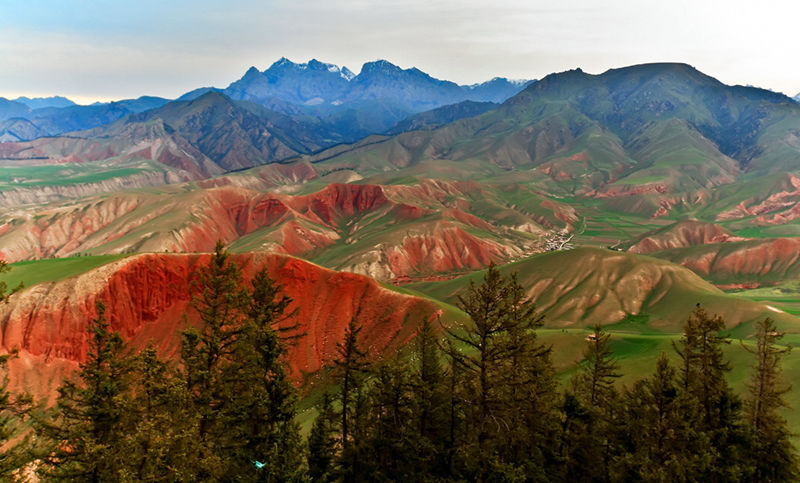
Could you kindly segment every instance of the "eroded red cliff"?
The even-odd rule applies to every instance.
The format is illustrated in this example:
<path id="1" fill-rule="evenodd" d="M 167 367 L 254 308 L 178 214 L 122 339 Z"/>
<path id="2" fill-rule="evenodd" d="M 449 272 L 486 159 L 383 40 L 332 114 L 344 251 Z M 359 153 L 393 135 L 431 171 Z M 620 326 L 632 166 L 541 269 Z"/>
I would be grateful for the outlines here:
<path id="1" fill-rule="evenodd" d="M 190 282 L 197 269 L 208 262 L 210 255 L 144 254 L 121 260 L 67 280 L 35 286 L 13 297 L 11 304 L 0 307 L 0 322 L 3 328 L 1 346 L 6 351 L 19 348 L 20 356 L 11 363 L 10 383 L 13 389 L 30 391 L 36 395 L 52 397 L 58 384 L 84 357 L 87 348 L 86 323 L 96 316 L 95 303 L 98 299 L 105 303 L 110 324 L 137 348 L 152 342 L 166 355 L 173 357 L 177 354 L 178 330 L 197 319 L 190 307 Z M 435 312 L 436 308 L 431 302 L 385 289 L 373 279 L 360 275 L 332 271 L 292 257 L 261 253 L 235 255 L 234 260 L 241 265 L 246 279 L 264 265 L 293 301 L 288 310 L 293 314 L 289 322 L 299 323 L 297 343 L 289 347 L 288 364 L 293 377 L 297 382 L 306 374 L 315 372 L 335 357 L 336 344 L 342 339 L 346 325 L 354 316 L 362 326 L 363 346 L 371 357 L 377 358 L 396 349 L 410 340 L 419 321 Z"/>

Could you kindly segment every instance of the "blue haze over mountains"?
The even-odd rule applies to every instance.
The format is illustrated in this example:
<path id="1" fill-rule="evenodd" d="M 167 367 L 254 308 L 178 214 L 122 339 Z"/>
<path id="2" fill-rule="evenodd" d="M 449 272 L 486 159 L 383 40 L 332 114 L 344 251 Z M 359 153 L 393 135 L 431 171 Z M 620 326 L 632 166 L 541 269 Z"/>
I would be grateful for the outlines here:
<path id="1" fill-rule="evenodd" d="M 533 81 L 513 81 L 503 78 L 496 78 L 480 84 L 462 85 L 434 78 L 416 68 L 403 69 L 385 60 L 365 63 L 357 76 L 349 69 L 314 60 L 299 65 L 283 57 L 263 72 L 252 66 L 242 77 L 225 88 L 206 87 L 193 90 L 180 97 L 176 101 L 191 101 L 213 90 L 233 100 L 256 104 L 316 128 L 320 133 L 322 145 L 356 141 L 370 134 L 387 132 L 414 114 L 463 102 L 478 102 L 486 110 L 518 93 Z M 144 96 L 136 99 L 80 106 L 63 97 L 0 99 L 0 141 L 22 141 L 101 127 L 128 116 L 163 107 L 171 100 L 158 97 Z M 470 105 L 448 111 L 448 121 L 461 113 L 474 115 L 476 108 Z"/>

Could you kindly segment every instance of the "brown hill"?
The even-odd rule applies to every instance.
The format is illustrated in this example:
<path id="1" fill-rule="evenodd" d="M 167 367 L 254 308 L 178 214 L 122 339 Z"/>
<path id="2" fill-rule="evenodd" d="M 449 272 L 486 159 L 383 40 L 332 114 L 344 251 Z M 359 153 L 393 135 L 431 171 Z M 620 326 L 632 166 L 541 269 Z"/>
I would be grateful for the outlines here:
<path id="1" fill-rule="evenodd" d="M 675 223 L 664 228 L 649 232 L 641 236 L 628 250 L 632 253 L 643 254 L 660 251 L 667 249 L 734 241 L 741 241 L 745 239 L 733 235 L 721 226 L 711 223 L 685 220 Z"/>
<path id="2" fill-rule="evenodd" d="M 744 288 L 752 288 L 764 285 L 772 285 L 800 278 L 800 238 L 777 238 L 775 239 L 757 239 L 745 241 L 711 244 L 686 248 L 678 248 L 652 253 L 652 255 L 684 266 L 717 285 L 725 289 Z"/>

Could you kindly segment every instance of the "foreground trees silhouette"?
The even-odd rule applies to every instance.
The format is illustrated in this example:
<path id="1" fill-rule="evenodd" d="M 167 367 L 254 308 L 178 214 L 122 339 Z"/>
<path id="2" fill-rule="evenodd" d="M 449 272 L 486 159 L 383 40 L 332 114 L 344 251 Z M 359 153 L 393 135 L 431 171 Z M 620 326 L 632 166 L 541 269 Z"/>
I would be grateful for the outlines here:
<path id="1" fill-rule="evenodd" d="M 220 243 L 208 264 L 199 272 L 192 305 L 200 318 L 199 325 L 182 331 L 179 364 L 163 361 L 152 346 L 132 355 L 117 333 L 110 331 L 102 304 L 98 304 L 98 316 L 89 326 L 91 348 L 74 381 L 67 381 L 61 388 L 55 415 L 37 420 L 35 453 L 42 478 L 75 481 L 276 481 L 300 480 L 306 474 L 299 428 L 295 420 L 296 396 L 283 368 L 284 342 L 272 325 L 279 324 L 289 301 L 262 269 L 253 278 L 251 290 L 243 288 L 241 272 Z"/>
<path id="2" fill-rule="evenodd" d="M 356 317 L 352 318 L 329 366 L 329 393 L 311 395 L 320 401 L 307 438 L 303 438 L 297 420 L 298 399 L 281 361 L 297 327 L 286 323 L 289 300 L 264 270 L 256 272 L 249 287 L 221 243 L 198 276 L 192 304 L 200 323 L 181 332 L 180 361 L 162 360 L 153 346 L 134 354 L 111 329 L 102 303 L 89 326 L 89 351 L 74 379 L 63 384 L 54 411 L 35 414 L 33 438 L 23 442 L 41 479 L 77 481 L 714 481 L 790 481 L 798 478 L 797 458 L 785 420 L 780 414 L 788 386 L 781 380 L 780 361 L 788 349 L 778 345 L 782 335 L 769 318 L 756 324 L 753 370 L 744 402 L 729 388 L 723 320 L 696 307 L 684 325 L 684 334 L 674 344 L 674 366 L 665 352 L 659 356 L 652 374 L 626 388 L 617 381 L 621 374 L 614 353 L 615 339 L 598 325 L 588 334 L 582 363 L 560 384 L 551 361 L 552 350 L 536 337 L 543 320 L 518 280 L 490 267 L 480 284 L 471 284 L 457 305 L 470 318 L 447 328 L 433 320 L 422 321 L 413 340 L 399 356 L 380 361 L 369 355 Z M 20 417 L 4 388 L 0 389 L 0 423 Z M 0 460 L 6 476 L 21 465 L 20 452 L 8 452 Z"/>

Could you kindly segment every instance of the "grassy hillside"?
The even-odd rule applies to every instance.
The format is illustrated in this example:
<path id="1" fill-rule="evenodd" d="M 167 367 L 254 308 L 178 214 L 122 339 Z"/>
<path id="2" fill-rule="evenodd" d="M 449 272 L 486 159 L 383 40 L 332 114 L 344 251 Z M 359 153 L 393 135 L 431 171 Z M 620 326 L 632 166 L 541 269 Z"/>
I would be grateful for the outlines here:
<path id="1" fill-rule="evenodd" d="M 3 276 L 3 280 L 11 287 L 15 287 L 22 281 L 27 288 L 40 283 L 56 281 L 75 276 L 106 264 L 128 256 L 123 254 L 111 255 L 88 256 L 18 262 L 10 265 L 12 270 Z"/>
<path id="2" fill-rule="evenodd" d="M 729 327 L 747 324 L 769 315 L 785 327 L 800 331 L 800 321 L 789 314 L 772 310 L 761 304 L 726 294 L 687 269 L 662 260 L 597 248 L 579 248 L 574 250 L 540 254 L 518 262 L 503 266 L 499 269 L 505 273 L 517 272 L 521 284 L 528 289 L 545 315 L 547 327 L 586 327 L 597 323 L 640 331 L 678 332 L 685 318 L 698 302 L 711 312 L 722 314 Z M 414 283 L 410 287 L 438 299 L 454 303 L 458 294 L 463 292 L 471 281 L 479 282 L 484 272 L 476 272 L 470 275 L 443 282 Z"/>

